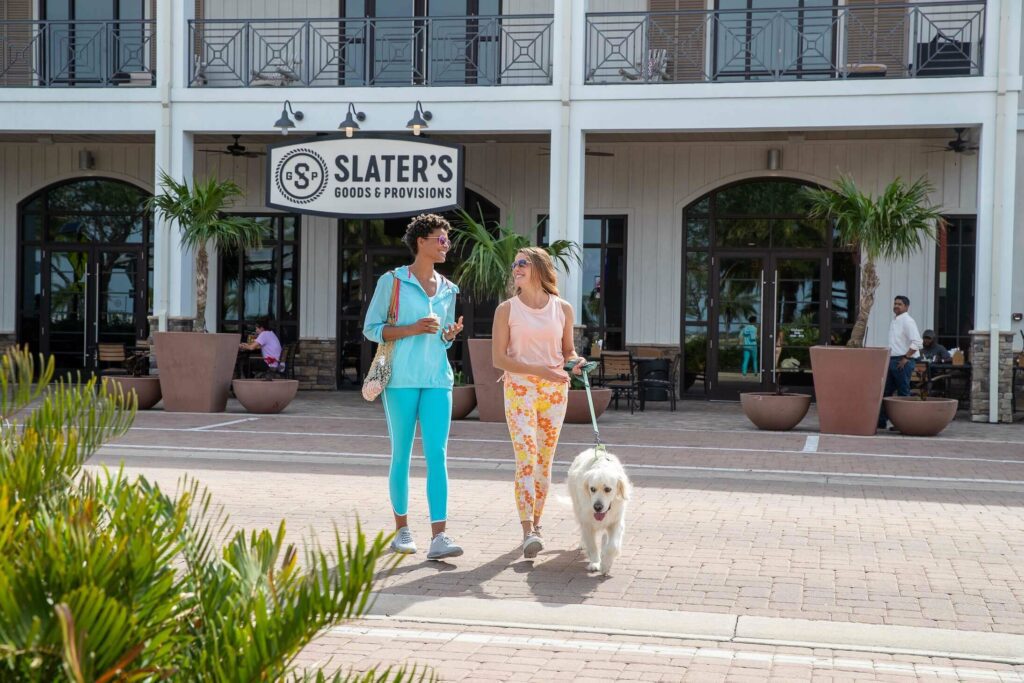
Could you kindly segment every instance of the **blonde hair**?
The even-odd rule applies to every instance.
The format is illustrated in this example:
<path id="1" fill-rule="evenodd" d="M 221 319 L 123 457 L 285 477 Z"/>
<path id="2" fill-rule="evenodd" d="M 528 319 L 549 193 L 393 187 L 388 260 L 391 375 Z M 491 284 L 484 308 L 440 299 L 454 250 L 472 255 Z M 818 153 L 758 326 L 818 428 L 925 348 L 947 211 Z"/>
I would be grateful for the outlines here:
<path id="1" fill-rule="evenodd" d="M 539 280 L 541 288 L 550 295 L 559 296 L 559 292 L 557 284 L 557 273 L 551 256 L 542 248 L 532 246 L 519 249 L 516 253 L 525 255 Z M 520 287 L 514 287 L 514 294 L 519 295 Z"/>

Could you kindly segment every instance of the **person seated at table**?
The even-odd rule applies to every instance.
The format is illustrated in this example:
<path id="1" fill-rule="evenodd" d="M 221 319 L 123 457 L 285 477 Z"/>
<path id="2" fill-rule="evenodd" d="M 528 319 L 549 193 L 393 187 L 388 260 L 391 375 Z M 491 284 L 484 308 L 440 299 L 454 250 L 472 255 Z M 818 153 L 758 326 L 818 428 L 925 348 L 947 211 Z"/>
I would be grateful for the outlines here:
<path id="1" fill-rule="evenodd" d="M 282 346 L 278 337 L 270 328 L 269 318 L 261 318 L 256 323 L 256 330 L 257 336 L 253 342 L 243 342 L 238 345 L 241 350 L 260 351 L 263 361 L 270 370 L 279 371 L 283 370 L 284 365 L 281 359 L 282 351 Z"/>
<path id="2" fill-rule="evenodd" d="M 945 347 L 937 342 L 934 330 L 925 330 L 922 336 L 921 358 L 929 362 L 938 363 L 949 363 L 952 359 L 951 355 Z"/>

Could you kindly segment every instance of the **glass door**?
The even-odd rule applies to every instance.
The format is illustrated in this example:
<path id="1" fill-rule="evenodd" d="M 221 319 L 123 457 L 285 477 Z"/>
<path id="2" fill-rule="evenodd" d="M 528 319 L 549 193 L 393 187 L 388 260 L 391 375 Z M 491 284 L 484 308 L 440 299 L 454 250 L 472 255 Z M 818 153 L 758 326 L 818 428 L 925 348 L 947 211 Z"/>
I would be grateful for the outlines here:
<path id="1" fill-rule="evenodd" d="M 44 284 L 44 315 L 41 333 L 41 346 L 44 354 L 52 354 L 58 374 L 79 371 L 85 373 L 90 370 L 89 351 L 89 330 L 90 260 L 88 250 L 48 251 L 46 275 L 49 284 Z"/>
<path id="2" fill-rule="evenodd" d="M 712 300 L 712 338 L 710 363 L 712 398 L 736 400 L 742 391 L 773 391 L 781 384 L 784 389 L 808 393 L 813 388 L 809 347 L 825 342 L 823 324 L 827 302 L 822 295 L 822 280 L 825 264 L 825 257 L 768 252 L 756 254 L 720 254 L 715 256 L 715 295 Z"/>
<path id="3" fill-rule="evenodd" d="M 780 383 L 784 388 L 808 394 L 813 387 L 809 348 L 814 345 L 825 343 L 824 326 L 826 301 L 823 296 L 822 281 L 825 259 L 820 256 L 774 255 L 771 261 L 772 282 L 770 289 L 773 305 L 771 319 L 775 342 L 771 355 L 771 376 L 766 378 L 773 389 Z"/>
<path id="4" fill-rule="evenodd" d="M 136 251 L 112 250 L 97 250 L 96 264 L 93 270 L 97 281 L 95 288 L 96 298 L 94 303 L 95 319 L 94 323 L 95 337 L 92 344 L 107 343 L 123 344 L 127 352 L 135 345 L 135 341 L 144 334 L 143 315 L 138 315 L 137 310 L 142 303 L 140 297 L 141 253 Z"/>
<path id="5" fill-rule="evenodd" d="M 765 321 L 765 270 L 769 260 L 767 255 L 727 255 L 716 255 L 715 283 L 713 287 L 715 294 L 712 300 L 711 361 L 709 370 L 712 375 L 710 390 L 713 398 L 736 399 L 741 391 L 762 391 L 767 380 L 764 365 L 765 330 L 773 330 L 769 321 Z"/>

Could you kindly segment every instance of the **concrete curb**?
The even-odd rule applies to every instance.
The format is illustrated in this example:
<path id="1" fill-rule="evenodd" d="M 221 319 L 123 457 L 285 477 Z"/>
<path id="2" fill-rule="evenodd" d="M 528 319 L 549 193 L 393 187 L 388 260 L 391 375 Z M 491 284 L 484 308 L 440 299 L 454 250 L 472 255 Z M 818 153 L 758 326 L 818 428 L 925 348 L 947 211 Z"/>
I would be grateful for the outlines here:
<path id="1" fill-rule="evenodd" d="M 887 625 L 882 625 L 634 608 L 613 608 L 596 605 L 573 605 L 510 600 L 455 597 L 428 597 L 385 593 L 376 595 L 367 616 L 402 621 L 489 626 L 740 643 L 818 648 L 947 658 L 1019 665 L 1024 665 L 1024 635 Z"/>

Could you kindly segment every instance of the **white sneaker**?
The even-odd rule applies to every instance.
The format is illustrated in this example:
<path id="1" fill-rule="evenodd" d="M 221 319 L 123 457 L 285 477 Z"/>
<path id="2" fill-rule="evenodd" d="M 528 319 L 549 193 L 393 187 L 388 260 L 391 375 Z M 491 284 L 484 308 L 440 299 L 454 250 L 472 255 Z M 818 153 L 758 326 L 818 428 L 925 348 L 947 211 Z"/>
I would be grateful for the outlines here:
<path id="1" fill-rule="evenodd" d="M 455 543 L 451 537 L 442 532 L 438 534 L 432 539 L 427 556 L 427 560 L 437 560 L 452 557 L 457 557 L 463 555 L 463 549 Z"/>
<path id="2" fill-rule="evenodd" d="M 528 559 L 536 558 L 540 551 L 545 547 L 542 539 L 537 533 L 530 533 L 524 540 L 522 545 L 524 557 Z"/>
<path id="3" fill-rule="evenodd" d="M 418 551 L 410 530 L 407 526 L 397 530 L 396 534 L 390 545 L 393 552 L 401 554 L 414 554 Z"/>

